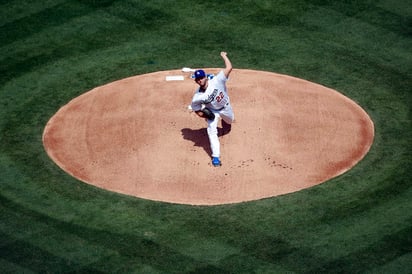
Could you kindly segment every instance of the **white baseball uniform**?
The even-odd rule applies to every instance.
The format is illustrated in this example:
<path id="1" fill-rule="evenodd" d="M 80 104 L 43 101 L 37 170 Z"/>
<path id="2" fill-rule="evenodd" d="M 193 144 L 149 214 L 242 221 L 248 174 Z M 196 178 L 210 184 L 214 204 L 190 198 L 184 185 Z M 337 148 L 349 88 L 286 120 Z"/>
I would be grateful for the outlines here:
<path id="1" fill-rule="evenodd" d="M 226 82 L 228 79 L 222 70 L 217 75 L 208 81 L 208 85 L 205 91 L 203 92 L 200 87 L 196 90 L 193 96 L 191 106 L 194 112 L 202 109 L 202 107 L 206 107 L 212 111 L 215 115 L 215 120 L 207 120 L 208 124 L 207 131 L 212 152 L 212 157 L 220 157 L 220 143 L 218 137 L 217 125 L 220 117 L 228 124 L 232 123 L 234 119 L 234 114 L 230 103 L 230 99 L 227 91 Z"/>

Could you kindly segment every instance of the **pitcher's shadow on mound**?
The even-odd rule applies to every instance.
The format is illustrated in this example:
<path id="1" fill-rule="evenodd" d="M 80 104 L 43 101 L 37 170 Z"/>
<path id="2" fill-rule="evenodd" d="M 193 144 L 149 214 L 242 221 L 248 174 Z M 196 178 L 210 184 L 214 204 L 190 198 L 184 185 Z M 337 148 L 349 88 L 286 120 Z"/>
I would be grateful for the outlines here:
<path id="1" fill-rule="evenodd" d="M 206 153 L 210 156 L 212 154 L 210 146 L 210 144 L 206 128 L 194 129 L 186 128 L 181 129 L 182 135 L 185 140 L 189 140 L 193 142 L 195 146 L 203 148 Z M 222 126 L 220 129 L 218 126 L 218 135 L 219 137 L 227 134 L 231 131 L 231 125 L 228 124 L 223 121 L 222 122 Z"/>
<path id="2" fill-rule="evenodd" d="M 194 146 L 203 148 L 205 152 L 209 155 L 211 155 L 211 150 L 206 128 L 194 129 L 186 128 L 184 128 L 181 130 L 183 138 L 186 140 L 192 141 Z"/>

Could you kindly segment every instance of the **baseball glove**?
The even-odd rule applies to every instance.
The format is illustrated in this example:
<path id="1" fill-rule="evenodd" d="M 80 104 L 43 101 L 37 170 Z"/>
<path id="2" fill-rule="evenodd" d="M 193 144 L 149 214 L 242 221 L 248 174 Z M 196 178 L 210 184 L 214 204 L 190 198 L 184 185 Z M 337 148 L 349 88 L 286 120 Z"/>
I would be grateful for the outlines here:
<path id="1" fill-rule="evenodd" d="M 211 110 L 207 108 L 203 108 L 200 112 L 202 112 L 202 117 L 203 117 L 209 120 L 213 120 L 215 119 L 215 115 Z"/>

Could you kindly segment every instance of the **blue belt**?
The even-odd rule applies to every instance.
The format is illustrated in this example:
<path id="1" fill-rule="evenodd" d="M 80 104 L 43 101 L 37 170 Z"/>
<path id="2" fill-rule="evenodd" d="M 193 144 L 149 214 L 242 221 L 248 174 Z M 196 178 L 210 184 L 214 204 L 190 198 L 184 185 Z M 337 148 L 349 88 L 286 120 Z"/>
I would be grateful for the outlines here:
<path id="1" fill-rule="evenodd" d="M 225 104 L 226 105 L 219 109 L 211 109 L 215 111 L 220 111 L 224 109 L 225 107 L 229 105 L 229 102 Z"/>

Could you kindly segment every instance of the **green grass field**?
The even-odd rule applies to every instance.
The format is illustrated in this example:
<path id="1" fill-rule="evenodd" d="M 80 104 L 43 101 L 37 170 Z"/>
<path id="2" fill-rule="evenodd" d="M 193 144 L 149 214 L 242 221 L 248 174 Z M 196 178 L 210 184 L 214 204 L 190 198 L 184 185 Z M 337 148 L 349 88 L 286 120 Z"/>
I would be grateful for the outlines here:
<path id="1" fill-rule="evenodd" d="M 5 273 L 62 273 L 66 272 L 137 273 L 412 273 L 412 157 L 411 92 L 412 78 L 412 1 L 362 0 L 331 1 L 310 0 L 204 1 L 78 0 L 10 1 L 0 0 L 0 86 L 0 272 Z M 221 67 L 222 63 L 219 54 L 221 50 L 227 51 L 235 68 L 256 69 L 291 75 L 330 87 L 351 98 L 366 110 L 375 123 L 375 141 L 370 151 L 362 161 L 347 173 L 325 183 L 297 193 L 246 203 L 210 207 L 179 205 L 151 201 L 108 192 L 77 181 L 57 167 L 45 153 L 42 143 L 43 129 L 52 115 L 71 99 L 97 86 L 134 75 L 184 67 Z"/>

